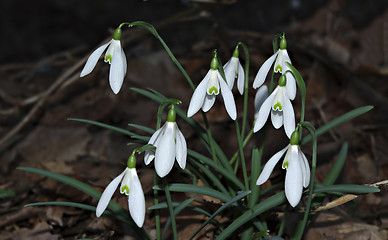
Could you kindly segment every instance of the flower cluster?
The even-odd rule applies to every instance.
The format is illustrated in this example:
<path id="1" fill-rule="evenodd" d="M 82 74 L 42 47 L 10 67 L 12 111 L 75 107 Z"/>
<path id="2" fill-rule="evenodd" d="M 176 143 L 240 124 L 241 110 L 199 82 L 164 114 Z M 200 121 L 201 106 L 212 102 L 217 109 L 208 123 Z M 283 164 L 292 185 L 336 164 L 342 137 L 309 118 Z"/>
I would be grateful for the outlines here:
<path id="1" fill-rule="evenodd" d="M 253 88 L 259 88 L 254 99 L 255 112 L 253 132 L 257 132 L 262 129 L 271 114 L 272 125 L 277 129 L 283 126 L 286 134 L 290 140 L 290 144 L 274 155 L 266 164 L 256 183 L 259 186 L 268 180 L 275 166 L 285 153 L 282 168 L 287 170 L 285 181 L 285 194 L 291 206 L 295 207 L 300 201 L 303 189 L 309 185 L 310 177 L 310 171 L 308 162 L 299 145 L 299 132 L 295 125 L 295 115 L 291 101 L 295 99 L 296 93 L 296 82 L 289 65 L 291 61 L 288 55 L 286 40 L 283 34 L 281 38 L 279 48 L 260 68 L 253 83 Z M 201 109 L 205 112 L 209 111 L 215 102 L 217 95 L 221 94 L 227 112 L 232 120 L 237 120 L 237 111 L 232 89 L 237 78 L 237 88 L 240 94 L 244 94 L 248 81 L 239 59 L 239 43 L 234 50 L 231 59 L 222 67 L 215 51 L 210 64 L 210 69 L 195 90 L 191 98 L 186 116 L 191 117 Z M 176 124 L 176 112 L 172 103 L 166 122 L 161 128 L 156 130 L 149 139 L 148 144 L 152 148 L 145 148 L 144 162 L 147 166 L 154 160 L 155 170 L 159 177 L 164 178 L 172 169 L 176 160 L 181 169 L 186 169 L 187 147 L 186 140 Z M 135 166 L 136 166 L 135 149 L 128 160 L 126 169 L 109 184 L 104 191 L 98 203 L 95 214 L 100 217 L 107 207 L 115 191 L 121 182 L 120 193 L 127 195 L 130 215 L 138 227 L 143 227 L 145 216 L 145 199 L 142 187 Z M 111 65 L 109 76 L 109 81 L 112 91 L 116 94 L 120 91 L 127 69 L 127 61 L 120 42 L 122 25 L 115 30 L 112 40 L 96 49 L 89 57 L 80 75 L 82 77 L 92 72 L 103 52 L 108 48 L 103 60 Z M 269 93 L 268 88 L 263 84 L 272 65 L 274 73 L 280 73 L 278 84 L 273 91 Z"/>

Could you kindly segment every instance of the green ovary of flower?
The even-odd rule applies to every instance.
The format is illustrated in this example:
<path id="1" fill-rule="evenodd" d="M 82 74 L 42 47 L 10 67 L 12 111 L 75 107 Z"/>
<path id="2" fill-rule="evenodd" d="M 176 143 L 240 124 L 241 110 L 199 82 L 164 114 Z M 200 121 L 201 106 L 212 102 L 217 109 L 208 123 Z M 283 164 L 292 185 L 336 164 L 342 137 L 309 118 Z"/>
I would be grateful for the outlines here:
<path id="1" fill-rule="evenodd" d="M 121 187 L 121 192 L 126 193 L 124 194 L 129 195 L 129 187 L 126 185 L 125 185 Z"/>
<path id="2" fill-rule="evenodd" d="M 275 72 L 282 72 L 282 66 L 281 65 L 277 65 L 275 68 Z"/>
<path id="3" fill-rule="evenodd" d="M 288 168 L 289 164 L 289 163 L 290 162 L 287 161 L 283 162 L 282 168 L 284 169 Z"/>
<path id="4" fill-rule="evenodd" d="M 107 62 L 111 63 L 112 59 L 112 56 L 111 55 L 107 55 L 105 58 L 105 62 Z"/>
<path id="5" fill-rule="evenodd" d="M 273 105 L 273 110 L 277 110 L 282 111 L 282 106 L 280 102 L 278 102 Z"/>
<path id="6" fill-rule="evenodd" d="M 208 93 L 210 95 L 215 94 L 216 96 L 219 92 L 219 91 L 215 86 L 211 86 L 213 87 L 209 88 Z"/>

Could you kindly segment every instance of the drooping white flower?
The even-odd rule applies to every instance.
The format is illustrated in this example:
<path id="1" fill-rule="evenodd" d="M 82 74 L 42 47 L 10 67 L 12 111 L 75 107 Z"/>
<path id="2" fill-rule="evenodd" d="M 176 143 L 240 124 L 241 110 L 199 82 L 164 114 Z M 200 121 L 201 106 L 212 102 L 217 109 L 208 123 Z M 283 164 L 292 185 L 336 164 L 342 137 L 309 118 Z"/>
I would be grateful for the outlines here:
<path id="1" fill-rule="evenodd" d="M 224 101 L 225 107 L 230 117 L 234 120 L 236 119 L 237 115 L 236 107 L 233 95 L 228 85 L 224 80 L 218 70 L 218 61 L 216 55 L 212 59 L 210 69 L 204 78 L 196 88 L 190 101 L 189 107 L 187 112 L 187 116 L 190 117 L 196 113 L 202 108 L 203 111 L 206 112 L 213 106 L 217 95 L 221 92 Z"/>
<path id="2" fill-rule="evenodd" d="M 258 115 L 260 108 L 268 96 L 268 88 L 266 85 L 262 85 L 257 91 L 255 95 L 254 104 L 255 113 L 254 120 L 256 121 L 258 117 Z"/>
<path id="3" fill-rule="evenodd" d="M 286 86 L 287 81 L 285 75 L 282 75 L 279 80 L 279 84 L 271 94 L 264 102 L 261 106 L 259 111 L 257 114 L 257 118 L 255 122 L 254 128 L 254 132 L 259 131 L 265 124 L 267 120 L 270 112 L 271 114 L 271 119 L 273 126 L 277 129 L 284 125 L 284 129 L 288 137 L 291 137 L 291 135 L 295 129 L 295 119 L 293 107 L 289 98 Z"/>
<path id="4" fill-rule="evenodd" d="M 230 90 L 232 90 L 234 83 L 236 76 L 237 78 L 237 87 L 241 95 L 244 93 L 244 87 L 245 75 L 244 70 L 239 60 L 239 52 L 238 45 L 235 49 L 231 58 L 223 67 L 225 75 L 226 80 Z"/>
<path id="5" fill-rule="evenodd" d="M 287 62 L 291 64 L 291 61 L 288 54 L 286 47 L 287 46 L 285 37 L 283 36 L 280 42 L 280 47 L 277 52 L 276 52 L 268 59 L 264 63 L 260 68 L 255 78 L 253 85 L 254 89 L 260 87 L 264 82 L 273 63 L 274 65 L 274 72 L 277 73 L 286 74 L 288 80 L 286 87 L 288 91 L 289 98 L 292 100 L 296 97 L 296 82 L 294 76 L 290 73 L 289 68 L 286 63 Z"/>
<path id="6" fill-rule="evenodd" d="M 282 165 L 282 169 L 286 169 L 285 186 L 285 194 L 288 201 L 293 208 L 298 204 L 300 200 L 302 195 L 303 187 L 307 188 L 309 184 L 310 180 L 310 170 L 309 165 L 307 159 L 305 155 L 301 150 L 298 144 L 299 135 L 297 129 L 292 135 L 291 139 L 290 144 L 271 157 L 265 165 L 263 170 L 257 180 L 256 184 L 260 185 L 267 181 L 271 174 L 275 166 L 284 154 L 286 152 Z"/>
<path id="7" fill-rule="evenodd" d="M 116 95 L 120 91 L 127 69 L 127 63 L 126 59 L 125 54 L 121 46 L 120 38 L 121 36 L 121 28 L 116 28 L 115 32 L 112 40 L 96 49 L 89 57 L 82 71 L 81 70 L 80 78 L 92 72 L 104 50 L 108 47 L 108 48 L 105 54 L 104 61 L 109 63 L 111 66 L 109 76 L 109 82 L 112 90 Z"/>
<path id="8" fill-rule="evenodd" d="M 183 135 L 179 129 L 175 121 L 175 111 L 173 107 L 169 111 L 167 122 L 159 129 L 152 135 L 148 143 L 156 147 L 156 151 L 146 150 L 144 160 L 145 164 L 148 165 L 155 157 L 155 167 L 157 174 L 161 177 L 165 177 L 171 170 L 174 164 L 174 160 L 176 159 L 180 167 L 184 169 L 186 165 L 187 152 L 187 148 L 186 141 Z"/>
<path id="9" fill-rule="evenodd" d="M 131 155 L 128 161 L 128 166 L 121 174 L 111 181 L 104 191 L 98 203 L 96 210 L 96 216 L 100 217 L 105 210 L 109 203 L 109 202 L 121 181 L 120 193 L 124 194 L 128 196 L 128 201 L 129 211 L 132 218 L 140 229 L 143 225 L 145 217 L 145 200 L 144 195 L 140 181 L 137 174 L 135 166 L 136 162 L 134 155 Z"/>

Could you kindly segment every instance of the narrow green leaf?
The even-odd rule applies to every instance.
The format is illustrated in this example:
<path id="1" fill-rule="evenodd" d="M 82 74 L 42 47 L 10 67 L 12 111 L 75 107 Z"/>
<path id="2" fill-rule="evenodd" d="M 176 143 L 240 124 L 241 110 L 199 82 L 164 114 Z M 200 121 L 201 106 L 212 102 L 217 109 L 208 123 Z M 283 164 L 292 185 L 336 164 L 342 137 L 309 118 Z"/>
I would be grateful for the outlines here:
<path id="1" fill-rule="evenodd" d="M 107 129 L 124 134 L 130 136 L 136 135 L 136 134 L 127 130 L 120 128 L 116 127 L 106 124 L 90 120 L 74 118 L 68 118 L 67 120 L 75 121 L 80 122 L 86 123 L 97 126 Z"/>
<path id="2" fill-rule="evenodd" d="M 239 192 L 238 195 L 233 198 L 229 201 L 227 202 L 218 209 L 200 226 L 192 236 L 190 239 L 192 239 L 215 217 L 228 207 L 236 202 L 240 200 L 250 193 L 252 191 L 241 191 L 243 192 Z"/>
<path id="3" fill-rule="evenodd" d="M 197 212 L 206 216 L 210 217 L 211 215 L 210 213 L 198 207 L 192 206 L 186 206 L 191 210 Z M 153 205 L 148 208 L 148 210 L 153 210 L 164 209 L 168 208 L 167 202 L 163 202 L 156 205 Z M 173 202 L 172 203 L 173 207 L 178 207 L 180 204 L 181 203 Z"/>
<path id="4" fill-rule="evenodd" d="M 317 137 L 340 125 L 353 119 L 373 109 L 373 106 L 363 106 L 365 107 L 360 107 L 356 109 L 350 111 L 333 120 L 330 121 L 316 130 Z M 312 136 L 310 135 L 306 135 L 301 141 L 301 145 L 303 145 L 312 140 Z"/>
<path id="5" fill-rule="evenodd" d="M 188 207 L 191 202 L 195 200 L 195 198 L 192 198 L 188 199 L 179 204 L 174 210 L 174 215 L 175 217 L 183 210 L 187 207 Z M 171 223 L 171 217 L 169 217 L 166 222 L 165 225 L 164 230 L 162 234 L 162 239 L 165 239 L 166 234 L 169 227 Z"/>
<path id="6" fill-rule="evenodd" d="M 41 175 L 55 180 L 61 182 L 65 184 L 73 187 L 77 189 L 98 200 L 100 199 L 102 193 L 90 186 L 84 183 L 69 177 L 56 173 L 40 169 L 27 167 L 18 167 L 17 169 Z M 117 214 L 127 213 L 126 214 L 131 221 L 126 222 L 142 237 L 147 239 L 151 239 L 142 227 L 140 230 L 129 216 L 128 212 L 115 202 L 111 200 L 107 207 Z"/>
<path id="7" fill-rule="evenodd" d="M 328 186 L 320 184 L 319 185 L 317 184 L 314 190 L 314 193 L 331 193 L 335 192 L 346 193 L 352 193 L 356 194 L 367 193 L 373 193 L 380 192 L 380 189 L 376 187 L 365 185 L 346 184 L 330 185 Z"/>
<path id="8" fill-rule="evenodd" d="M 170 191 L 179 192 L 184 192 L 191 193 L 200 194 L 213 197 L 218 199 L 224 202 L 228 202 L 231 198 L 231 197 L 225 194 L 210 188 L 195 185 L 187 184 L 169 184 L 169 189 Z M 153 189 L 160 190 L 164 190 L 163 186 L 157 185 L 159 186 L 154 186 Z"/>
<path id="9" fill-rule="evenodd" d="M 268 198 L 256 205 L 255 206 L 255 207 L 250 210 L 246 211 L 232 222 L 229 226 L 225 229 L 221 233 L 216 239 L 217 240 L 227 239 L 235 231 L 240 227 L 254 218 L 264 212 L 275 207 L 285 203 L 286 200 L 284 192 L 285 191 L 278 193 Z"/>
<path id="10" fill-rule="evenodd" d="M 334 184 L 340 173 L 341 172 L 346 160 L 348 149 L 348 144 L 346 141 L 342 146 L 337 158 L 334 163 L 329 172 L 326 176 L 325 181 L 324 179 L 323 184 L 327 185 L 331 185 Z"/>
<path id="11" fill-rule="evenodd" d="M 154 129 L 150 128 L 137 124 L 130 124 L 132 123 L 128 124 L 128 126 L 133 127 L 137 129 L 141 130 L 149 134 L 153 134 L 155 131 Z"/>
<path id="12" fill-rule="evenodd" d="M 196 168 L 203 170 L 202 171 L 211 181 L 219 190 L 225 194 L 229 194 L 227 190 L 220 181 L 213 173 L 213 172 L 208 169 L 205 165 L 198 162 L 194 160 L 190 161 L 196 166 Z"/>

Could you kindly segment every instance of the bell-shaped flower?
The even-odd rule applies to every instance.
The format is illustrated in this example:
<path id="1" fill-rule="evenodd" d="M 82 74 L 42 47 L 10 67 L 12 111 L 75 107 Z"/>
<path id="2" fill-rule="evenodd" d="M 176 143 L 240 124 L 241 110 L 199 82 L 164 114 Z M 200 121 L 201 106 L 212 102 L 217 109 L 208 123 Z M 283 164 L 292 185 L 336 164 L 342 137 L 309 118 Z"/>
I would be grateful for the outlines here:
<path id="1" fill-rule="evenodd" d="M 123 82 L 127 69 L 127 63 L 126 59 L 125 54 L 121 46 L 120 37 L 121 39 L 121 28 L 116 28 L 115 32 L 112 40 L 96 49 L 89 57 L 82 71 L 81 70 L 80 78 L 88 74 L 93 70 L 97 63 L 100 57 L 107 47 L 108 48 L 105 54 L 104 61 L 109 63 L 112 66 L 110 67 L 109 80 L 110 86 L 113 92 L 116 94 L 119 92 L 122 86 Z"/>
<path id="2" fill-rule="evenodd" d="M 239 48 L 238 50 L 239 44 L 235 49 L 231 58 L 223 67 L 225 75 L 226 80 L 230 90 L 232 90 L 234 83 L 236 76 L 237 78 L 237 88 L 241 95 L 244 93 L 244 87 L 245 75 L 244 70 L 239 60 Z"/>
<path id="3" fill-rule="evenodd" d="M 264 63 L 260 68 L 256 76 L 253 84 L 253 88 L 257 88 L 261 86 L 264 82 L 272 65 L 274 64 L 274 72 L 277 73 L 286 74 L 288 80 L 286 87 L 288 91 L 289 98 L 292 100 L 296 97 L 296 83 L 295 79 L 286 63 L 287 62 L 291 64 L 291 61 L 288 54 L 286 47 L 287 45 L 285 37 L 283 36 L 280 42 L 280 47 L 277 52 L 276 52 L 268 59 Z"/>
<path id="4" fill-rule="evenodd" d="M 189 107 L 187 112 L 187 116 L 190 117 L 196 113 L 202 108 L 203 111 L 206 112 L 213 106 L 217 96 L 220 92 L 224 101 L 225 107 L 230 117 L 234 120 L 236 119 L 237 115 L 236 107 L 234 97 L 228 85 L 224 80 L 218 70 L 218 62 L 216 54 L 215 54 L 212 60 L 210 69 L 204 78 L 196 88 L 190 101 Z"/>
<path id="5" fill-rule="evenodd" d="M 136 160 L 134 154 L 129 157 L 127 167 L 121 174 L 111 181 L 104 191 L 98 203 L 96 210 L 96 216 L 100 217 L 107 207 L 109 202 L 121 181 L 120 193 L 124 194 L 128 196 L 128 201 L 129 211 L 132 218 L 140 229 L 143 225 L 145 217 L 145 199 L 142 187 L 137 174 L 135 166 L 136 164 Z"/>
<path id="6" fill-rule="evenodd" d="M 167 122 L 159 129 L 152 135 L 148 143 L 156 147 L 156 151 L 146 150 L 144 160 L 145 164 L 148 165 L 155 157 L 155 167 L 157 174 L 161 177 L 165 177 L 171 170 L 174 164 L 174 160 L 176 159 L 180 167 L 184 169 L 186 165 L 187 152 L 187 148 L 186 141 L 183 135 L 179 129 L 175 121 L 176 115 L 173 105 L 169 112 Z"/>
<path id="7" fill-rule="evenodd" d="M 290 144 L 281 150 L 269 159 L 269 161 L 265 164 L 264 168 L 256 182 L 257 185 L 261 185 L 268 180 L 275 166 L 279 161 L 286 151 L 286 153 L 282 165 L 282 169 L 286 169 L 285 186 L 285 194 L 288 201 L 292 207 L 295 207 L 300 201 L 302 195 L 303 187 L 307 188 L 309 184 L 310 180 L 310 171 L 309 164 L 305 155 L 301 150 L 298 144 L 299 136 L 297 129 L 291 136 Z"/>
<path id="8" fill-rule="evenodd" d="M 285 86 L 287 81 L 285 75 L 282 75 L 279 80 L 279 84 L 271 94 L 264 102 L 261 106 L 256 119 L 254 127 L 254 132 L 259 131 L 265 124 L 268 118 L 270 111 L 271 113 L 271 118 L 273 126 L 277 129 L 284 125 L 284 129 L 287 136 L 291 138 L 291 135 L 295 129 L 295 121 L 294 110 L 290 100 L 288 94 L 287 90 Z"/>

